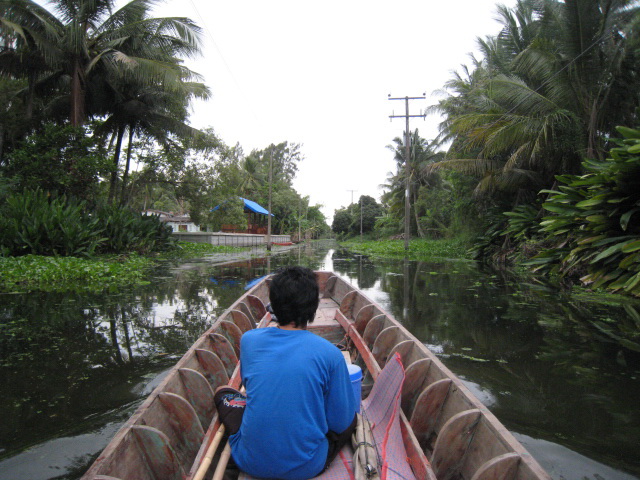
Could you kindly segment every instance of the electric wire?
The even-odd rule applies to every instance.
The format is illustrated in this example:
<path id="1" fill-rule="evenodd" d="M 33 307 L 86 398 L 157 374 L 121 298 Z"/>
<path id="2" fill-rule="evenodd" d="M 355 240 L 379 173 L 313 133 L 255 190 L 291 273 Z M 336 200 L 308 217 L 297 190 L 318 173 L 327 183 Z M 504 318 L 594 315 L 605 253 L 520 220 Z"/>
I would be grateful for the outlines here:
<path id="1" fill-rule="evenodd" d="M 569 62 L 543 82 L 540 86 L 526 94 L 524 98 L 519 101 L 519 102 L 506 112 L 500 115 L 500 117 L 492 122 L 487 127 L 483 127 L 485 131 L 499 123 L 518 108 L 534 94 L 538 94 L 542 88 L 546 87 L 552 80 L 568 68 L 580 58 L 599 43 L 606 40 L 613 35 L 614 31 L 610 31 L 597 38 L 593 43 L 574 57 Z"/>
<path id="2" fill-rule="evenodd" d="M 244 101 L 248 110 L 254 118 L 255 121 L 260 125 L 264 127 L 264 124 L 253 109 L 249 100 L 229 65 L 221 49 L 216 42 L 210 29 L 208 28 L 207 23 L 199 11 L 194 1 L 195 0 L 189 0 L 206 34 L 210 39 L 214 47 L 222 61 L 224 66 Z"/>

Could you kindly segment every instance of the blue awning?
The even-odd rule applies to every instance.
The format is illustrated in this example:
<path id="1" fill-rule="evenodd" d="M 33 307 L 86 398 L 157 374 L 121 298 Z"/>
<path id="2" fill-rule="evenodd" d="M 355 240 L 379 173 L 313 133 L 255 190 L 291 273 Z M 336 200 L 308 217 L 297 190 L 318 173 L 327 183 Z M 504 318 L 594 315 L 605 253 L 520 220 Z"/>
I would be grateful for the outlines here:
<path id="1" fill-rule="evenodd" d="M 268 215 L 270 213 L 266 209 L 257 203 L 247 199 L 241 197 L 237 197 L 244 201 L 244 208 L 245 212 L 252 212 L 264 215 Z M 219 205 L 211 209 L 211 211 L 214 211 L 221 207 Z M 271 216 L 275 216 L 272 213 Z"/>
<path id="2" fill-rule="evenodd" d="M 245 210 L 248 210 L 257 213 L 265 215 L 267 215 L 270 213 L 268 211 L 257 203 L 247 199 L 240 197 L 244 202 L 244 206 Z"/>

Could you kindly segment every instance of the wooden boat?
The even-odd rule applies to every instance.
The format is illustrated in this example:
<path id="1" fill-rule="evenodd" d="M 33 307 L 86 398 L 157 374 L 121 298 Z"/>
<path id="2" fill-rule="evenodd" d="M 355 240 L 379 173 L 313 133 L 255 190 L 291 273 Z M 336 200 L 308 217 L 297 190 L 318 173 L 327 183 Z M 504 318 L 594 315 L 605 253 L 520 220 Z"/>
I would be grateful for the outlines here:
<path id="1" fill-rule="evenodd" d="M 548 475 L 513 436 L 437 357 L 384 310 L 342 279 L 329 272 L 317 272 L 321 293 L 320 305 L 314 322 L 309 325 L 309 330 L 335 343 L 348 339 L 349 355 L 364 371 L 363 396 L 367 394 L 388 359 L 400 357 L 404 366 L 405 377 L 401 392 L 400 429 L 408 461 L 417 480 L 450 479 L 478 480 L 497 479 L 549 479 Z M 240 388 L 238 361 L 240 337 L 247 330 L 268 325 L 271 318 L 265 307 L 268 302 L 268 277 L 237 300 L 187 352 L 162 382 L 124 425 L 82 478 L 88 480 L 170 479 L 191 480 L 199 469 L 220 428 L 213 401 L 213 392 L 217 386 L 227 384 Z"/>

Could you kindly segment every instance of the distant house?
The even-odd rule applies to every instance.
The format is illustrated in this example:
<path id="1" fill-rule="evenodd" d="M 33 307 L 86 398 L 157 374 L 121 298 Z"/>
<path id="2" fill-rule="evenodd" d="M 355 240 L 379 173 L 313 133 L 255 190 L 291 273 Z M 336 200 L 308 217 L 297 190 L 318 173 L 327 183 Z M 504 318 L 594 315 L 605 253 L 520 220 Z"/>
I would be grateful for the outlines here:
<path id="1" fill-rule="evenodd" d="M 155 215 L 159 216 L 159 220 L 171 226 L 173 232 L 200 232 L 200 227 L 193 222 L 188 214 L 182 215 L 174 215 L 173 213 L 152 209 L 148 209 L 142 212 L 143 215 Z"/>
<path id="2" fill-rule="evenodd" d="M 241 229 L 236 225 L 222 225 L 221 228 L 222 232 L 229 233 L 267 234 L 267 217 L 269 213 L 264 207 L 253 201 L 240 197 L 244 204 L 244 211 L 247 216 L 247 229 Z M 220 205 L 213 207 L 212 211 L 219 209 Z M 272 218 L 275 215 L 271 214 Z"/>

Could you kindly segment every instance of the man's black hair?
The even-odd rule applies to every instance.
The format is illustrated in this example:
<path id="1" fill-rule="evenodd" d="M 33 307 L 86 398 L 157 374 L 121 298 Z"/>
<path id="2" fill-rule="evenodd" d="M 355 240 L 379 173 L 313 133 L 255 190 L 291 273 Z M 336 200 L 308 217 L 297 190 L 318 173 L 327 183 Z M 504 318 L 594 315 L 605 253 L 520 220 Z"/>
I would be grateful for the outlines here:
<path id="1" fill-rule="evenodd" d="M 298 328 L 305 328 L 308 323 L 312 322 L 319 304 L 319 289 L 315 273 L 308 268 L 297 266 L 283 268 L 274 275 L 270 283 L 270 297 L 271 306 L 279 324 L 284 325 L 294 324 Z"/>

